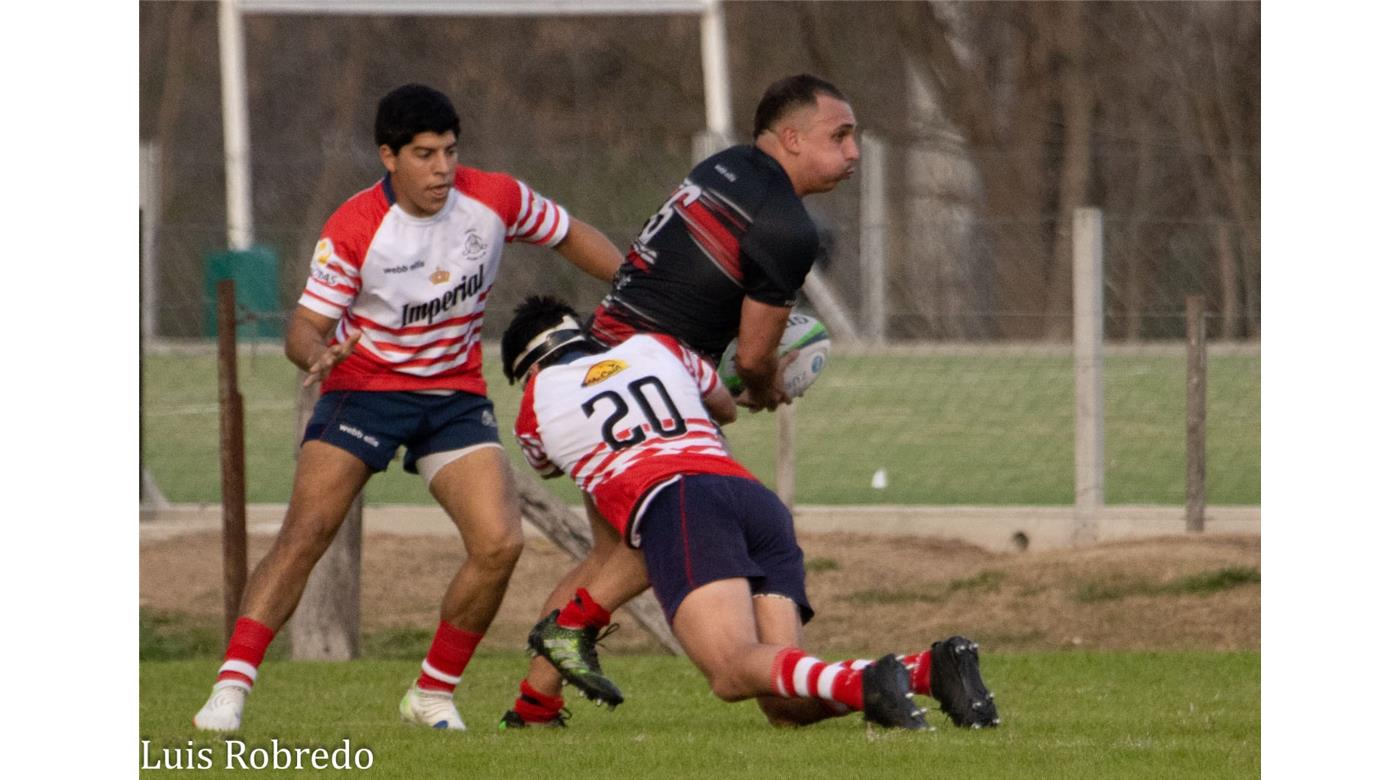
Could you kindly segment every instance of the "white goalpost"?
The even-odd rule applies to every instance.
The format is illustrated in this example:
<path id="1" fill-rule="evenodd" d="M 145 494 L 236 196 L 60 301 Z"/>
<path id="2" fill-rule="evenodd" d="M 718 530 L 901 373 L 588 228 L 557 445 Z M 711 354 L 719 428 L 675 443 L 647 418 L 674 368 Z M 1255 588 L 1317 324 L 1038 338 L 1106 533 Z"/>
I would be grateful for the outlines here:
<path id="1" fill-rule="evenodd" d="M 220 0 L 219 32 L 226 183 L 228 244 L 232 249 L 249 249 L 253 239 L 252 184 L 246 87 L 247 80 L 242 17 L 253 14 L 519 16 L 692 14 L 700 17 L 701 60 L 708 136 L 732 138 L 732 111 L 723 9 L 719 0 Z"/>

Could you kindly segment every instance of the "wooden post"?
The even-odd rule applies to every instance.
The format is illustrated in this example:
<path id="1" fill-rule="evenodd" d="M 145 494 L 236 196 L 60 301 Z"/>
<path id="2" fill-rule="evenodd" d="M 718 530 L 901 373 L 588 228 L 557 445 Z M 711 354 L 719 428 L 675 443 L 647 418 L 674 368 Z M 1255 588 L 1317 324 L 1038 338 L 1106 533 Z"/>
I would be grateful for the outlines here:
<path id="1" fill-rule="evenodd" d="M 360 653 L 360 588 L 363 492 L 356 496 L 336 537 L 311 574 L 298 606 L 289 623 L 292 658 L 298 660 L 325 660 L 342 661 L 357 658 Z M 301 438 L 319 395 L 319 384 L 300 390 L 295 445 L 299 454 Z M 307 375 L 298 371 L 298 387 Z"/>
<path id="2" fill-rule="evenodd" d="M 244 442 L 243 403 L 238 387 L 235 305 L 235 282 L 223 279 L 217 286 L 218 385 L 219 389 L 221 484 L 223 515 L 223 558 L 225 641 L 231 639 L 247 578 L 246 484 Z"/>
<path id="3" fill-rule="evenodd" d="M 1205 308 L 1203 296 L 1193 295 L 1186 298 L 1187 381 L 1186 386 L 1186 529 L 1190 532 L 1204 531 L 1206 494 L 1205 474 L 1206 456 L 1206 376 L 1207 372 L 1206 351 Z"/>
<path id="4" fill-rule="evenodd" d="M 885 181 L 885 144 L 873 134 L 866 132 L 861 139 L 862 162 L 860 168 L 860 264 L 865 338 L 875 344 L 884 344 L 886 335 L 886 278 L 888 221 L 886 204 L 888 191 Z"/>
<path id="5" fill-rule="evenodd" d="M 1072 537 L 1076 544 L 1092 543 L 1097 540 L 1099 514 L 1104 502 L 1103 301 L 1103 233 L 1102 212 L 1092 208 L 1078 208 L 1074 210 L 1073 231 L 1073 268 L 1074 272 L 1073 331 L 1076 398 L 1075 472 L 1076 476 L 1075 522 Z"/>
<path id="6" fill-rule="evenodd" d="M 796 422 L 795 407 L 797 402 L 795 398 L 792 403 L 779 405 L 776 411 L 777 425 L 776 464 L 775 468 L 776 494 L 789 510 L 793 510 L 795 498 L 796 466 Z"/>

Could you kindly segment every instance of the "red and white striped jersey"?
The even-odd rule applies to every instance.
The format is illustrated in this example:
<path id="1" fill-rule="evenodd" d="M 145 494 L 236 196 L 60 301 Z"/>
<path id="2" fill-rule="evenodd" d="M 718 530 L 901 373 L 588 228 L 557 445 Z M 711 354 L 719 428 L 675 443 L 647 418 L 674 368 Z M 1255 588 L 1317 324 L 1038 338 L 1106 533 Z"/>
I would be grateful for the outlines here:
<path id="1" fill-rule="evenodd" d="M 601 513 L 634 547 L 640 539 L 631 526 L 653 491 L 681 474 L 720 474 L 754 479 L 729 453 L 718 428 L 703 405 L 703 397 L 720 386 L 718 376 L 709 363 L 669 335 L 640 333 L 608 351 L 545 368 L 526 383 L 515 433 L 529 464 L 545 475 L 565 472 L 593 499 Z"/>
<path id="2" fill-rule="evenodd" d="M 423 218 L 413 217 L 396 204 L 388 177 L 350 198 L 330 217 L 315 250 L 306 287 L 297 303 L 325 316 L 339 319 L 332 341 L 344 342 L 348 327 L 360 328 L 362 335 L 350 357 L 335 367 L 322 383 L 322 391 L 343 390 L 393 391 L 446 389 L 485 394 L 479 338 L 486 301 L 498 272 L 504 242 L 519 241 L 554 247 L 569 233 L 569 218 L 565 210 L 509 175 L 458 166 L 446 204 L 437 214 Z"/>

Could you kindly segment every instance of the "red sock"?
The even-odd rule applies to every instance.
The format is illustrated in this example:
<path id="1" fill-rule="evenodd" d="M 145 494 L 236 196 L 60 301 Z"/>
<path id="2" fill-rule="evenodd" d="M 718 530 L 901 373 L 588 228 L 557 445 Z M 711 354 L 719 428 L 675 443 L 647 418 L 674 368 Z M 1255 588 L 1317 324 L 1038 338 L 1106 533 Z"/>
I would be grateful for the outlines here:
<path id="1" fill-rule="evenodd" d="M 516 699 L 513 709 L 526 723 L 540 723 L 547 722 L 556 717 L 564 705 L 563 697 L 548 696 L 537 691 L 526 680 L 522 680 L 520 688 L 520 696 Z"/>
<path id="2" fill-rule="evenodd" d="M 927 696 L 931 695 L 931 650 L 925 650 L 919 653 L 898 656 L 899 661 L 909 670 L 911 678 L 911 689 L 914 693 Z M 853 659 L 839 662 L 839 665 L 859 671 L 874 662 L 869 659 Z"/>
<path id="3" fill-rule="evenodd" d="M 574 598 L 569 601 L 561 611 L 557 621 L 560 626 L 564 628 L 575 629 L 587 627 L 603 628 L 611 621 L 611 613 L 596 603 L 586 589 L 579 587 Z"/>
<path id="4" fill-rule="evenodd" d="M 819 698 L 825 701 L 836 702 L 854 710 L 863 709 L 863 688 L 861 672 L 838 663 L 827 663 L 806 654 L 796 648 L 788 648 L 775 657 L 772 673 L 772 685 L 774 693 L 784 697 Z"/>
<path id="5" fill-rule="evenodd" d="M 477 645 L 482 638 L 482 634 L 465 631 L 445 622 L 440 623 L 427 655 L 421 666 L 422 672 L 416 683 L 421 690 L 454 691 Z"/>
<path id="6" fill-rule="evenodd" d="M 911 680 L 911 690 L 916 694 L 927 696 L 931 696 L 931 650 L 925 650 L 920 653 L 900 656 L 899 660 L 910 670 Z"/>
<path id="7" fill-rule="evenodd" d="M 230 686 L 240 687 L 250 692 L 258 674 L 258 668 L 264 658 L 267 648 L 275 634 L 273 630 L 251 618 L 241 617 L 236 620 L 233 633 L 226 651 L 225 660 L 220 668 L 215 687 Z"/>

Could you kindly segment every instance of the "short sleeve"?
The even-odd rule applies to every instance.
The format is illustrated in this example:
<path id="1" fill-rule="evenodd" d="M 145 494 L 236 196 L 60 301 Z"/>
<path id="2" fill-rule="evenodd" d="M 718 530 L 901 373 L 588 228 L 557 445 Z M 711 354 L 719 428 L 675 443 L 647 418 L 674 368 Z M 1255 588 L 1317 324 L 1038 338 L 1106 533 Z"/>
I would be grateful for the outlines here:
<path id="1" fill-rule="evenodd" d="M 571 220 L 566 210 L 551 200 L 541 195 L 525 184 L 516 180 L 520 195 L 519 207 L 513 219 L 507 223 L 506 241 L 519 241 L 553 248 L 567 236 Z"/>
<path id="2" fill-rule="evenodd" d="M 534 408 L 534 379 L 532 378 L 525 388 L 515 426 L 516 439 L 526 460 L 536 472 L 545 477 L 557 476 L 563 472 L 548 458 L 538 427 L 538 421 Z"/>
<path id="3" fill-rule="evenodd" d="M 361 279 L 357 263 L 346 257 L 352 253 L 345 241 L 338 242 L 328 230 L 318 241 L 312 256 L 308 278 L 298 304 L 330 318 L 338 319 L 351 304 L 360 290 Z"/>
<path id="4" fill-rule="evenodd" d="M 776 306 L 792 306 L 817 256 L 819 245 L 815 227 L 799 200 L 794 197 L 772 196 L 764 203 L 741 242 L 741 257 L 743 265 L 745 294 L 761 302 Z"/>

